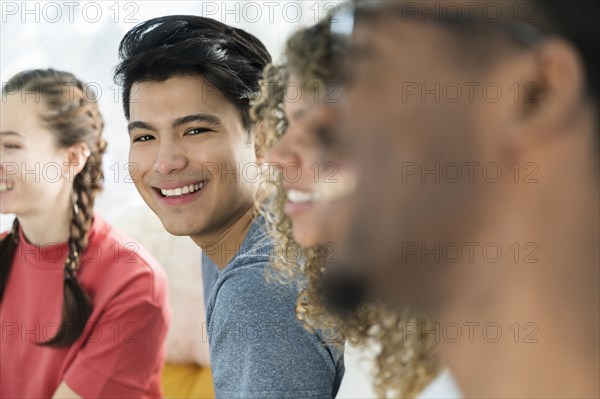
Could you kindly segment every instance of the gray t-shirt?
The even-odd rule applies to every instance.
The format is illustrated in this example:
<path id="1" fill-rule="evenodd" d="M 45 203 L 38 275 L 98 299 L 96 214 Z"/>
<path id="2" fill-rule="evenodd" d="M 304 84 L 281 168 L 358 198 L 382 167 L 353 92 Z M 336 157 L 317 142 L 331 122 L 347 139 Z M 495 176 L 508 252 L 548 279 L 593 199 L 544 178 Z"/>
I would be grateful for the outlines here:
<path id="1" fill-rule="evenodd" d="M 344 373 L 343 353 L 326 345 L 320 335 L 308 332 L 295 317 L 297 290 L 291 286 L 265 280 L 265 268 L 270 267 L 269 260 L 272 248 L 272 242 L 265 229 L 265 221 L 260 215 L 253 223 L 234 258 L 221 272 L 208 257 L 203 255 L 203 273 L 207 323 L 213 379 L 217 398 L 223 399 L 282 398 L 335 398 Z"/>

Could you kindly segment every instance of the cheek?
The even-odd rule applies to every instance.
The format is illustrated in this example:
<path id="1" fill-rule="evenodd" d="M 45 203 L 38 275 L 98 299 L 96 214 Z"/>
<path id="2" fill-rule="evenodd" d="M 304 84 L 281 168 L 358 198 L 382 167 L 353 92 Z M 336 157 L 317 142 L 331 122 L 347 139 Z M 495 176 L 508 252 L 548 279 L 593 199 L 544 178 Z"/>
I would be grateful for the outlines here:
<path id="1" fill-rule="evenodd" d="M 229 153 L 243 166 L 247 164 L 252 164 L 256 163 L 256 154 L 255 145 L 252 140 L 249 144 L 247 134 L 242 132 L 242 137 L 237 139 L 235 144 L 231 145 Z"/>
<path id="2" fill-rule="evenodd" d="M 65 179 L 62 174 L 68 173 L 68 166 L 64 166 L 64 160 L 60 155 L 53 156 L 48 154 L 44 157 L 33 157 L 26 153 L 18 165 L 19 173 L 18 183 L 21 187 L 22 200 L 40 202 L 40 200 L 47 201 L 57 197 L 63 186 Z"/>
<path id="3" fill-rule="evenodd" d="M 310 189 L 312 185 L 323 182 L 326 177 L 331 174 L 330 166 L 334 166 L 322 156 L 322 152 L 316 143 L 309 143 L 297 147 L 296 156 L 296 162 L 289 162 L 282 165 L 283 178 L 291 183 L 300 183 L 305 189 Z"/>
<path id="4" fill-rule="evenodd" d="M 319 207 L 319 228 L 322 228 L 326 243 L 327 242 L 334 242 L 336 243 L 343 242 L 348 231 L 352 214 L 352 204 L 350 200 L 341 200 L 331 204 L 323 205 Z"/>
<path id="5" fill-rule="evenodd" d="M 207 154 L 207 158 L 218 165 L 220 178 L 223 182 L 239 184 L 239 190 L 246 190 L 248 185 L 259 182 L 261 174 L 261 169 L 257 162 L 254 147 L 250 146 L 246 147 L 244 142 L 243 146 L 235 148 L 230 147 L 213 154 Z"/>
<path id="6" fill-rule="evenodd" d="M 200 148 L 198 151 L 191 150 L 194 155 L 191 159 L 193 163 L 193 170 L 200 174 L 205 175 L 214 183 L 230 185 L 228 184 L 235 184 L 238 179 L 237 170 L 242 169 L 236 156 L 227 150 L 216 148 L 216 150 L 208 152 Z"/>
<path id="7" fill-rule="evenodd" d="M 130 177 L 135 181 L 140 172 L 140 166 L 139 162 L 131 162 L 131 161 L 127 163 L 127 170 L 129 174 Z"/>
<path id="8" fill-rule="evenodd" d="M 148 148 L 144 149 L 137 148 L 132 145 L 129 152 L 129 157 L 127 165 L 127 170 L 134 183 L 139 183 L 137 178 L 142 176 L 151 169 L 154 161 L 154 152 L 152 148 Z"/>
<path id="9" fill-rule="evenodd" d="M 294 239 L 300 246 L 307 247 L 321 241 L 318 236 L 317 230 L 317 225 L 311 222 L 314 220 L 306 215 L 301 216 L 293 219 L 292 226 L 292 234 Z"/>
<path id="10" fill-rule="evenodd" d="M 292 232 L 295 241 L 302 246 L 309 246 L 318 243 L 324 243 L 332 241 L 331 237 L 327 232 L 323 230 L 323 222 L 321 215 L 317 206 L 314 206 L 313 209 L 307 211 L 292 218 Z"/>

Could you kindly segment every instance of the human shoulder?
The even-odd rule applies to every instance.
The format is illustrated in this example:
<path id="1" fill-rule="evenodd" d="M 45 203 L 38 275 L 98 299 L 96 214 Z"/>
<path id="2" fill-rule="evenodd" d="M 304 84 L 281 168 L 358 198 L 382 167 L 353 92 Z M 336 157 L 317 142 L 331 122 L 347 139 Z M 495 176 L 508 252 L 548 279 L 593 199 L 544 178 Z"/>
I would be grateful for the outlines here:
<path id="1" fill-rule="evenodd" d="M 217 324 L 228 322 L 244 323 L 249 322 L 268 322 L 274 320 L 284 323 L 296 323 L 294 312 L 297 293 L 293 286 L 269 280 L 266 273 L 269 265 L 266 261 L 256 263 L 247 263 L 242 267 L 234 269 L 221 276 L 215 288 L 213 299 L 207 309 L 207 323 Z"/>
<path id="2" fill-rule="evenodd" d="M 131 293 L 143 294 L 151 302 L 162 303 L 166 288 L 166 274 L 156 259 L 142 246 L 135 240 L 120 230 L 104 221 L 99 215 L 95 214 L 93 226 L 94 230 L 83 256 L 82 274 L 90 279 L 102 281 L 107 288 L 114 292 L 126 290 Z"/>

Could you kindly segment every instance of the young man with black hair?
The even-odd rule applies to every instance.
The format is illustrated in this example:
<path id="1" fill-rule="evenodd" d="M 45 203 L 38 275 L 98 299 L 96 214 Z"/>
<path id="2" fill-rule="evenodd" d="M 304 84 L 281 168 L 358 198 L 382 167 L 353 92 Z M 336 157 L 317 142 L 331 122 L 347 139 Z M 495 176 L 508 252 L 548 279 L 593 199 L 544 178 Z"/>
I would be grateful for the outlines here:
<path id="1" fill-rule="evenodd" d="M 599 128 L 599 1 L 532 1 L 430 2 L 366 2 L 338 21 L 353 21 L 351 78 L 346 89 L 346 126 L 339 134 L 355 152 L 355 161 L 361 171 L 355 225 L 343 250 L 348 261 L 339 269 L 361 272 L 371 294 L 399 308 L 407 306 L 432 314 L 441 323 L 429 332 L 437 336 L 442 361 L 449 366 L 466 398 L 599 398 L 600 373 Z M 350 33 L 347 24 L 335 32 Z M 349 303 L 350 297 L 335 303 Z"/>
<path id="2" fill-rule="evenodd" d="M 131 140 L 130 155 L 130 173 L 140 194 L 171 234 L 190 236 L 203 250 L 203 270 L 207 312 L 207 325 L 215 391 L 219 398 L 333 398 L 337 391 L 344 371 L 342 355 L 325 344 L 320 336 L 307 332 L 295 317 L 295 288 L 265 281 L 265 274 L 272 248 L 262 217 L 257 215 L 254 203 L 256 180 L 253 176 L 245 176 L 242 172 L 257 168 L 244 168 L 257 162 L 249 113 L 249 101 L 259 93 L 259 81 L 270 57 L 263 44 L 251 34 L 210 19 L 194 16 L 167 16 L 143 22 L 125 35 L 119 50 L 121 62 L 116 71 L 116 78 L 123 87 L 123 103 Z"/>

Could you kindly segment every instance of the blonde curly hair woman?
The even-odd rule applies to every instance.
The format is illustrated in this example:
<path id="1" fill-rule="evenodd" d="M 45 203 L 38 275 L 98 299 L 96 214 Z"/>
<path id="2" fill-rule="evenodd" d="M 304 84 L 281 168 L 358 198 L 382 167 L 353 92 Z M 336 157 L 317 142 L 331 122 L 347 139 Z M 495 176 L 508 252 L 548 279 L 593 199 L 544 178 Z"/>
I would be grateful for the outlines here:
<path id="1" fill-rule="evenodd" d="M 343 78 L 334 67 L 344 60 L 345 46 L 330 33 L 330 17 L 313 26 L 298 32 L 287 41 L 283 62 L 278 65 L 271 65 L 265 70 L 262 96 L 253 103 L 252 115 L 257 125 L 256 138 L 258 154 L 275 166 L 275 173 L 268 173 L 260 191 L 259 206 L 265 216 L 275 242 L 271 277 L 287 282 L 302 283 L 295 313 L 310 331 L 318 331 L 341 348 L 347 339 L 351 344 L 375 344 L 379 349 L 375 360 L 374 387 L 380 397 L 414 397 L 437 375 L 438 367 L 431 337 L 425 333 L 429 320 L 406 311 L 401 313 L 394 312 L 377 303 L 365 301 L 344 312 L 334 311 L 322 293 L 328 270 L 336 261 L 336 242 L 340 240 L 351 211 L 348 197 L 355 188 L 352 177 L 352 165 L 348 157 L 337 151 L 331 131 L 337 121 L 338 86 Z M 319 222 L 324 202 L 328 202 L 328 212 L 334 209 L 336 222 L 323 228 Z"/>

